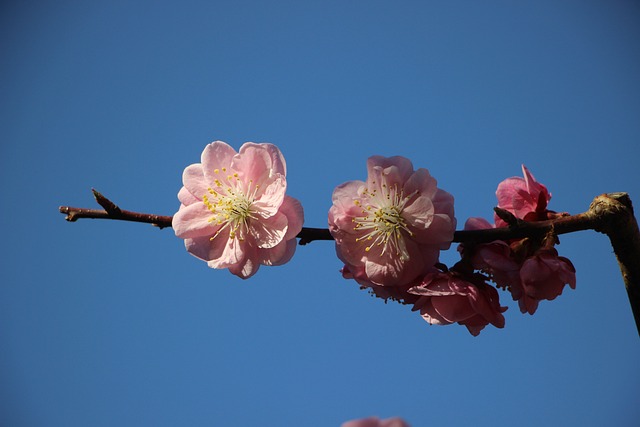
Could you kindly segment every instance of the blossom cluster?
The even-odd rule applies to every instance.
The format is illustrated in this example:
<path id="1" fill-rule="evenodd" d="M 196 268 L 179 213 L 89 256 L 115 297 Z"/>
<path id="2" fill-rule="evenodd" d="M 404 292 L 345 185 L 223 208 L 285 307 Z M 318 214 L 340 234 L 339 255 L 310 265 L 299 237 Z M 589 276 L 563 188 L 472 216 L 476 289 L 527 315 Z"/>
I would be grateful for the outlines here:
<path id="1" fill-rule="evenodd" d="M 462 260 L 449 269 L 439 262 L 440 251 L 450 248 L 456 227 L 453 196 L 439 187 L 427 169 L 415 168 L 409 159 L 399 156 L 391 157 L 373 156 L 367 159 L 367 179 L 350 181 L 335 187 L 328 216 L 329 231 L 334 240 L 337 255 L 344 265 L 341 274 L 381 298 L 394 300 L 412 306 L 429 324 L 446 325 L 456 323 L 465 326 L 474 337 L 489 324 L 502 328 L 505 322 L 497 288 L 507 290 L 523 312 L 534 313 L 540 300 L 552 300 L 561 294 L 566 283 L 575 288 L 575 270 L 568 258 L 560 257 L 554 247 L 558 238 L 552 233 L 544 236 L 459 246 Z M 290 260 L 296 248 L 296 237 L 302 229 L 304 217 L 301 202 L 287 194 L 286 163 L 281 151 L 273 144 L 246 142 L 238 152 L 221 140 L 205 146 L 200 163 L 189 165 L 183 172 L 183 186 L 177 195 L 181 206 L 171 222 L 177 236 L 183 239 L 187 251 L 213 268 L 224 268 L 244 279 L 253 276 L 261 265 L 281 265 Z M 465 225 L 465 231 L 509 226 L 518 221 L 543 221 L 563 215 L 546 209 L 552 194 L 523 166 L 524 178 L 514 177 L 500 183 L 497 190 L 498 206 L 493 225 L 481 218 L 470 218 Z"/>
<path id="2" fill-rule="evenodd" d="M 465 325 L 472 334 L 477 335 L 488 323 L 503 328 L 504 320 L 496 289 L 483 282 L 468 278 L 454 271 L 443 271 L 438 268 L 440 250 L 448 249 L 452 241 L 456 225 L 453 196 L 438 187 L 435 179 L 423 167 L 416 170 L 407 158 L 372 156 L 367 161 L 368 175 L 366 181 L 351 181 L 338 186 L 333 193 L 333 205 L 329 212 L 329 229 L 335 240 L 337 255 L 345 264 L 342 272 L 344 277 L 355 279 L 362 288 L 368 289 L 376 296 L 412 305 L 429 324 L 445 325 L 455 323 Z"/>
<path id="3" fill-rule="evenodd" d="M 554 247 L 558 237 L 550 233 L 537 240 L 528 237 L 509 241 L 496 241 L 467 248 L 461 244 L 459 248 L 463 256 L 469 259 L 474 268 L 483 272 L 499 287 L 509 291 L 523 313 L 534 314 L 540 301 L 554 299 L 561 294 L 566 284 L 575 289 L 575 268 L 569 259 L 560 256 Z M 496 193 L 498 200 L 498 207 L 513 215 L 516 220 L 533 221 L 541 221 L 556 218 L 565 214 L 548 210 L 547 206 L 551 196 L 546 187 L 537 181 L 525 166 L 522 166 L 524 178 L 515 177 L 507 179 L 500 184 Z M 470 218 L 465 225 L 465 230 L 477 230 L 510 225 L 496 212 L 495 219 L 495 226 L 481 218 Z"/>

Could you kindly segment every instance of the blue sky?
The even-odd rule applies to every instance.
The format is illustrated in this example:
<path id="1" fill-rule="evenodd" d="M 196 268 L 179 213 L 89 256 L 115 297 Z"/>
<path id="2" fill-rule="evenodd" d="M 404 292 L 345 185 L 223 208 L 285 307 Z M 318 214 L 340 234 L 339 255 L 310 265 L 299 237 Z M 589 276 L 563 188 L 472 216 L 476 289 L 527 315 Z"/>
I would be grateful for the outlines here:
<path id="1" fill-rule="evenodd" d="M 0 271 L 0 424 L 8 426 L 338 426 L 345 420 L 373 415 L 404 417 L 412 426 L 601 425 L 631 426 L 640 416 L 640 343 L 614 256 L 605 236 L 589 231 L 561 237 L 560 253 L 574 261 L 578 284 L 553 302 L 543 302 L 534 316 L 522 315 L 504 292 L 500 300 L 508 307 L 505 329 L 487 328 L 475 339 L 462 326 L 432 327 L 406 307 L 374 299 L 341 277 L 332 242 L 317 242 L 299 249 L 289 265 L 263 269 L 247 282 L 191 258 L 171 230 L 158 230 L 146 225 L 89 220 L 68 224 L 57 211 L 58 205 L 94 206 L 89 188 L 95 187 L 125 209 L 172 215 L 176 210 L 183 167 L 198 161 L 204 145 L 219 138 L 238 148 L 245 141 L 276 143 L 287 158 L 289 193 L 304 203 L 307 227 L 324 227 L 333 188 L 344 181 L 365 178 L 368 155 L 402 155 L 430 171 L 455 198 L 459 224 L 471 216 L 491 217 L 497 183 L 519 173 L 522 162 L 552 191 L 551 210 L 584 212 L 595 195 L 624 190 L 640 205 L 640 25 L 640 4 L 630 1 L 481 1 L 273 1 L 213 1 L 153 2 L 116 0 L 110 2 L 46 1 L 4 2 L 0 8 L 0 168 L 4 248 Z M 442 254 L 443 262 L 456 262 L 455 249 Z"/>

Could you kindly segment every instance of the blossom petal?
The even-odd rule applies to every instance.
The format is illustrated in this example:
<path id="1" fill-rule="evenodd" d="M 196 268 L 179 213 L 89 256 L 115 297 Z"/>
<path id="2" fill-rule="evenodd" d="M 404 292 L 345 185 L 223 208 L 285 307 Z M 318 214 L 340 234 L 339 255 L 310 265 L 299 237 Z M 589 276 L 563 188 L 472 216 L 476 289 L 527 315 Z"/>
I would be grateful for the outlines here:
<path id="1" fill-rule="evenodd" d="M 451 289 L 447 280 L 438 279 L 432 280 L 429 278 L 437 277 L 441 274 L 439 272 L 435 275 L 428 275 L 423 282 L 419 285 L 410 288 L 408 292 L 416 295 L 427 296 L 452 296 L 457 294 Z"/>
<path id="2" fill-rule="evenodd" d="M 347 210 L 353 206 L 355 200 L 359 198 L 366 184 L 363 181 L 356 180 L 352 181 L 349 181 L 337 186 L 334 190 L 332 196 L 332 200 L 335 205 L 343 210 Z"/>
<path id="3" fill-rule="evenodd" d="M 366 259 L 366 251 L 365 249 L 368 244 L 367 240 L 359 240 L 357 235 L 344 232 L 343 228 L 332 232 L 336 245 L 336 252 L 339 259 L 343 262 L 352 266 L 356 266 L 358 265 L 363 266 Z M 332 229 L 330 226 L 330 232 Z"/>
<path id="4" fill-rule="evenodd" d="M 250 230 L 249 231 L 255 240 L 257 247 L 264 248 L 271 248 L 275 246 L 283 240 L 288 228 L 288 224 L 287 217 L 278 211 L 274 216 L 267 218 L 262 218 L 258 220 L 252 220 L 249 225 Z"/>
<path id="5" fill-rule="evenodd" d="M 367 161 L 367 165 L 368 177 L 367 182 L 368 184 L 375 180 L 378 186 L 384 183 L 390 187 L 397 186 L 400 190 L 409 178 L 413 172 L 413 166 L 410 160 L 401 156 L 386 157 L 380 156 L 371 156 Z"/>
<path id="6" fill-rule="evenodd" d="M 533 315 L 537 309 L 539 305 L 539 300 L 534 299 L 527 296 L 523 294 L 522 298 L 518 299 L 519 308 L 522 313 L 527 313 Z"/>
<path id="7" fill-rule="evenodd" d="M 204 204 L 201 202 L 182 207 L 173 217 L 172 226 L 176 236 L 180 238 L 192 238 L 204 236 L 212 236 L 220 226 L 216 224 L 209 222 L 209 218 L 211 217 L 211 213 Z"/>
<path id="8" fill-rule="evenodd" d="M 254 275 L 258 270 L 260 266 L 258 259 L 259 257 L 256 248 L 251 246 L 247 246 L 243 249 L 247 249 L 243 254 L 243 258 L 238 262 L 228 266 L 230 272 L 235 275 L 243 279 L 246 279 Z"/>
<path id="9" fill-rule="evenodd" d="M 280 174 L 286 176 L 287 172 L 285 159 L 282 153 L 276 145 L 268 143 L 264 143 L 258 144 L 251 142 L 246 142 L 240 149 L 240 153 L 245 153 L 243 152 L 251 147 L 253 147 L 264 151 L 268 154 L 270 161 L 269 163 L 270 175 Z"/>
<path id="10" fill-rule="evenodd" d="M 415 193 L 420 196 L 429 198 L 430 199 L 434 198 L 438 189 L 437 186 L 437 181 L 432 177 L 427 169 L 420 168 L 414 172 L 404 184 L 403 189 L 405 195 L 408 196 Z"/>
<path id="11" fill-rule="evenodd" d="M 425 196 L 418 196 L 403 209 L 402 214 L 403 217 L 411 228 L 412 232 L 416 233 L 415 237 L 421 241 L 424 239 L 430 240 L 428 230 L 432 222 L 435 209 L 432 200 Z"/>
<path id="12" fill-rule="evenodd" d="M 422 237 L 420 243 L 431 245 L 436 245 L 441 250 L 445 250 L 449 248 L 453 239 L 456 224 L 455 219 L 443 214 L 437 214 L 433 216 L 431 227 L 430 225 L 428 235 Z"/>
<path id="13" fill-rule="evenodd" d="M 181 188 L 178 193 L 178 199 L 181 203 L 181 204 L 185 206 L 190 205 L 197 202 L 201 202 L 201 200 L 196 197 L 191 193 L 187 190 L 187 188 L 183 186 Z"/>
<path id="14" fill-rule="evenodd" d="M 489 229 L 494 228 L 492 224 L 489 223 L 486 219 L 478 217 L 471 217 L 466 220 L 464 227 L 464 230 L 476 230 Z"/>
<path id="15" fill-rule="evenodd" d="M 341 427 L 410 427 L 402 418 L 396 417 L 381 420 L 377 417 L 367 417 L 369 418 L 357 419 L 348 421 L 342 424 Z"/>
<path id="16" fill-rule="evenodd" d="M 246 257 L 247 250 L 251 248 L 251 245 L 236 238 L 229 238 L 229 233 L 226 228 L 221 234 L 211 241 L 212 247 L 220 255 L 216 258 L 209 260 L 208 265 L 213 268 L 219 269 L 224 268 L 230 268 L 235 265 L 243 264 Z"/>
<path id="17" fill-rule="evenodd" d="M 431 302 L 434 308 L 441 317 L 452 323 L 462 321 L 471 317 L 476 314 L 469 302 L 467 296 L 453 295 L 452 296 L 440 297 L 432 297 Z"/>
<path id="18" fill-rule="evenodd" d="M 440 325 L 447 325 L 453 323 L 444 318 L 441 314 L 436 311 L 432 303 L 433 297 L 422 297 L 414 304 L 420 311 L 420 313 L 424 320 L 431 324 Z"/>
<path id="19" fill-rule="evenodd" d="M 532 221 L 546 219 L 546 208 L 551 196 L 546 187 L 537 181 L 526 167 L 522 165 L 524 178 L 516 177 L 508 178 L 500 183 L 496 192 L 499 207 L 512 213 L 518 218 Z M 505 226 L 506 224 L 496 214 L 495 221 L 497 226 Z"/>
<path id="20" fill-rule="evenodd" d="M 410 226 L 411 231 L 415 234 L 414 239 L 420 243 L 429 245 L 434 244 L 438 245 L 440 249 L 448 249 L 452 240 L 456 224 L 453 207 L 453 196 L 442 190 L 436 189 L 433 196 L 429 197 L 422 193 L 414 199 L 410 201 L 403 211 L 403 216 L 407 221 Z"/>
<path id="21" fill-rule="evenodd" d="M 350 181 L 340 185 L 335 188 L 332 196 L 333 204 L 329 212 L 329 228 L 334 238 L 343 233 L 356 234 L 356 231 L 354 228 L 353 219 L 362 214 L 362 208 L 354 202 L 359 201 L 361 192 L 365 187 L 365 183 L 361 181 Z M 362 234 L 359 231 L 357 234 Z"/>
<path id="22" fill-rule="evenodd" d="M 368 417 L 370 418 L 351 420 L 346 422 L 341 425 L 341 427 L 380 427 L 380 419 L 377 417 Z"/>
<path id="23" fill-rule="evenodd" d="M 250 143 L 245 143 L 241 148 L 239 154 L 233 160 L 232 168 L 237 171 L 242 180 L 247 184 L 250 180 L 256 185 L 263 187 L 268 184 L 268 182 L 276 173 L 272 166 L 271 152 L 260 144 Z"/>
<path id="24" fill-rule="evenodd" d="M 400 261 L 399 257 L 393 257 L 387 262 L 380 262 L 380 258 L 368 259 L 366 260 L 364 265 L 366 274 L 370 281 L 381 286 L 388 285 L 396 285 L 400 283 L 402 270 L 404 263 Z"/>
<path id="25" fill-rule="evenodd" d="M 216 179 L 226 176 L 222 169 L 230 169 L 232 164 L 233 159 L 237 154 L 233 147 L 222 141 L 214 141 L 206 146 L 201 156 L 201 160 L 205 178 L 210 186 L 213 186 Z M 214 172 L 218 169 L 218 173 Z"/>
<path id="26" fill-rule="evenodd" d="M 474 311 L 486 321 L 499 328 L 503 328 L 505 324 L 504 316 L 500 313 L 506 311 L 506 307 L 500 307 L 499 302 L 499 295 L 496 289 L 485 284 L 486 285 L 478 287 L 469 293 L 469 302 Z"/>
<path id="27" fill-rule="evenodd" d="M 258 248 L 259 261 L 261 264 L 273 266 L 281 265 L 289 261 L 294 254 L 297 247 L 297 241 L 293 239 L 281 241 L 279 244 L 271 248 Z"/>
<path id="28" fill-rule="evenodd" d="M 524 178 L 525 183 L 528 190 L 528 193 L 532 195 L 533 197 L 538 196 L 536 201 L 538 205 L 536 210 L 539 211 L 546 209 L 548 203 L 551 198 L 551 195 L 543 184 L 539 183 L 525 165 L 522 165 L 522 170 Z"/>
<path id="29" fill-rule="evenodd" d="M 286 181 L 284 177 L 279 175 L 272 180 L 267 185 L 261 192 L 258 199 L 253 202 L 254 207 L 257 209 L 257 212 L 261 217 L 266 218 L 275 215 L 284 200 L 286 188 Z"/>
<path id="30" fill-rule="evenodd" d="M 394 417 L 386 419 L 380 421 L 380 427 L 409 427 L 409 425 L 402 419 L 398 417 Z"/>
<path id="31" fill-rule="evenodd" d="M 283 202 L 280 207 L 280 212 L 287 217 L 287 221 L 288 225 L 284 240 L 294 239 L 301 231 L 304 223 L 304 213 L 302 205 L 299 200 L 287 195 L 285 195 Z"/>
<path id="32" fill-rule="evenodd" d="M 403 242 L 406 248 L 407 258 L 403 258 L 397 254 L 387 252 L 383 254 L 378 246 L 374 245 L 366 254 L 364 265 L 366 274 L 370 281 L 378 285 L 385 286 L 389 285 L 396 286 L 401 284 L 405 284 L 417 278 L 425 269 L 425 267 L 431 267 L 419 262 L 421 249 L 415 242 L 405 239 Z"/>
<path id="33" fill-rule="evenodd" d="M 206 236 L 191 238 L 185 239 L 185 247 L 189 253 L 198 258 L 205 261 L 208 261 L 219 257 L 222 252 L 223 247 L 217 247 L 211 244 L 210 237 Z"/>
<path id="34" fill-rule="evenodd" d="M 459 324 L 464 325 L 470 333 L 474 336 L 478 336 L 482 330 L 486 327 L 488 323 L 481 315 L 476 315 L 472 317 L 463 321 L 459 322 Z"/>
<path id="35" fill-rule="evenodd" d="M 184 169 L 182 178 L 183 184 L 187 191 L 193 195 L 196 198 L 201 200 L 203 195 L 207 194 L 209 186 L 205 178 L 202 166 L 201 164 L 193 164 Z"/>

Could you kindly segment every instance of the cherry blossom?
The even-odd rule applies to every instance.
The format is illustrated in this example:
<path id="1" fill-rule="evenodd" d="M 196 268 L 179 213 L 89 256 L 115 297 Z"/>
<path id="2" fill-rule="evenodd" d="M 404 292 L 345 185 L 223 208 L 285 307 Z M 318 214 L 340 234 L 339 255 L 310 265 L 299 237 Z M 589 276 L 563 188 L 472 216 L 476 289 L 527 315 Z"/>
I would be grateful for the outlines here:
<path id="1" fill-rule="evenodd" d="M 466 326 L 472 335 L 477 336 L 486 325 L 491 324 L 499 328 L 503 328 L 505 323 L 503 313 L 508 307 L 500 307 L 498 291 L 494 288 L 481 281 L 468 282 L 469 277 L 463 277 L 453 272 L 438 272 L 428 274 L 419 285 L 411 288 L 408 292 L 422 297 L 414 304 L 413 311 L 419 310 L 423 318 L 430 324 L 445 325 L 456 323 Z"/>
<path id="2" fill-rule="evenodd" d="M 474 269 L 482 271 L 501 288 L 508 289 L 514 301 L 518 301 L 520 312 L 534 314 L 541 300 L 552 300 L 561 294 L 566 283 L 574 290 L 576 285 L 575 268 L 569 259 L 559 256 L 554 246 L 556 236 L 550 235 L 537 242 L 529 238 L 515 239 L 509 242 L 499 241 L 475 245 L 469 251 L 462 243 L 458 249 L 465 256 L 469 259 Z M 477 230 L 494 228 L 489 222 L 481 218 L 470 218 L 465 224 L 465 230 Z"/>
<path id="3" fill-rule="evenodd" d="M 568 284 L 574 290 L 576 286 L 575 269 L 570 260 L 564 257 L 560 257 L 554 248 L 542 248 L 534 255 L 528 258 L 524 261 L 520 270 L 520 281 L 522 288 L 521 295 L 513 295 L 515 299 L 519 299 L 521 311 L 533 314 L 538 306 L 538 301 L 545 300 L 553 300 L 562 293 L 565 284 Z"/>
<path id="4" fill-rule="evenodd" d="M 303 222 L 303 210 L 299 201 L 285 194 L 287 188 L 285 159 L 279 149 L 273 144 L 258 144 L 247 141 L 237 152 L 225 142 L 215 141 L 205 147 L 201 157 L 201 163 L 189 165 L 183 172 L 183 186 L 177 194 L 181 204 L 178 212 L 174 215 L 172 223 L 176 236 L 185 240 L 185 247 L 192 255 L 205 261 L 213 268 L 228 268 L 230 272 L 242 278 L 247 278 L 255 274 L 260 265 L 281 265 L 292 257 L 296 247 L 296 235 L 300 232 Z"/>
<path id="5" fill-rule="evenodd" d="M 400 286 L 410 282 L 430 269 L 438 260 L 440 250 L 449 248 L 456 225 L 453 204 L 453 196 L 437 187 L 437 182 L 426 169 L 421 168 L 414 171 L 411 161 L 399 156 L 387 158 L 380 156 L 372 156 L 367 161 L 368 176 L 366 181 L 349 181 L 337 187 L 333 194 L 333 205 L 329 212 L 329 229 L 336 242 L 337 256 L 344 262 L 347 276 L 356 278 L 363 285 Z"/>
<path id="6" fill-rule="evenodd" d="M 367 418 L 359 419 L 348 421 L 343 423 L 341 427 L 411 427 L 403 419 L 396 417 L 385 419 L 381 419 L 377 417 L 369 417 Z"/>

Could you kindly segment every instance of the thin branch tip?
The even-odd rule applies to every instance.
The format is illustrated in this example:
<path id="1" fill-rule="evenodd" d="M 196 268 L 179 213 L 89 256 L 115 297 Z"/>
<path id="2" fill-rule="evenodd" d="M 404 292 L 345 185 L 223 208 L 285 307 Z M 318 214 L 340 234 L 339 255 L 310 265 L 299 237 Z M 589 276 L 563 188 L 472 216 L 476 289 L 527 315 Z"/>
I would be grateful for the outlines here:
<path id="1" fill-rule="evenodd" d="M 122 213 L 120 208 L 114 203 L 99 192 L 96 189 L 92 188 L 93 195 L 99 205 L 104 208 L 106 212 L 113 216 L 120 216 Z"/>
<path id="2" fill-rule="evenodd" d="M 59 208 L 59 212 L 65 214 L 66 214 L 65 219 L 66 221 L 71 222 L 75 222 L 77 218 L 75 216 L 68 206 L 60 206 Z"/>

